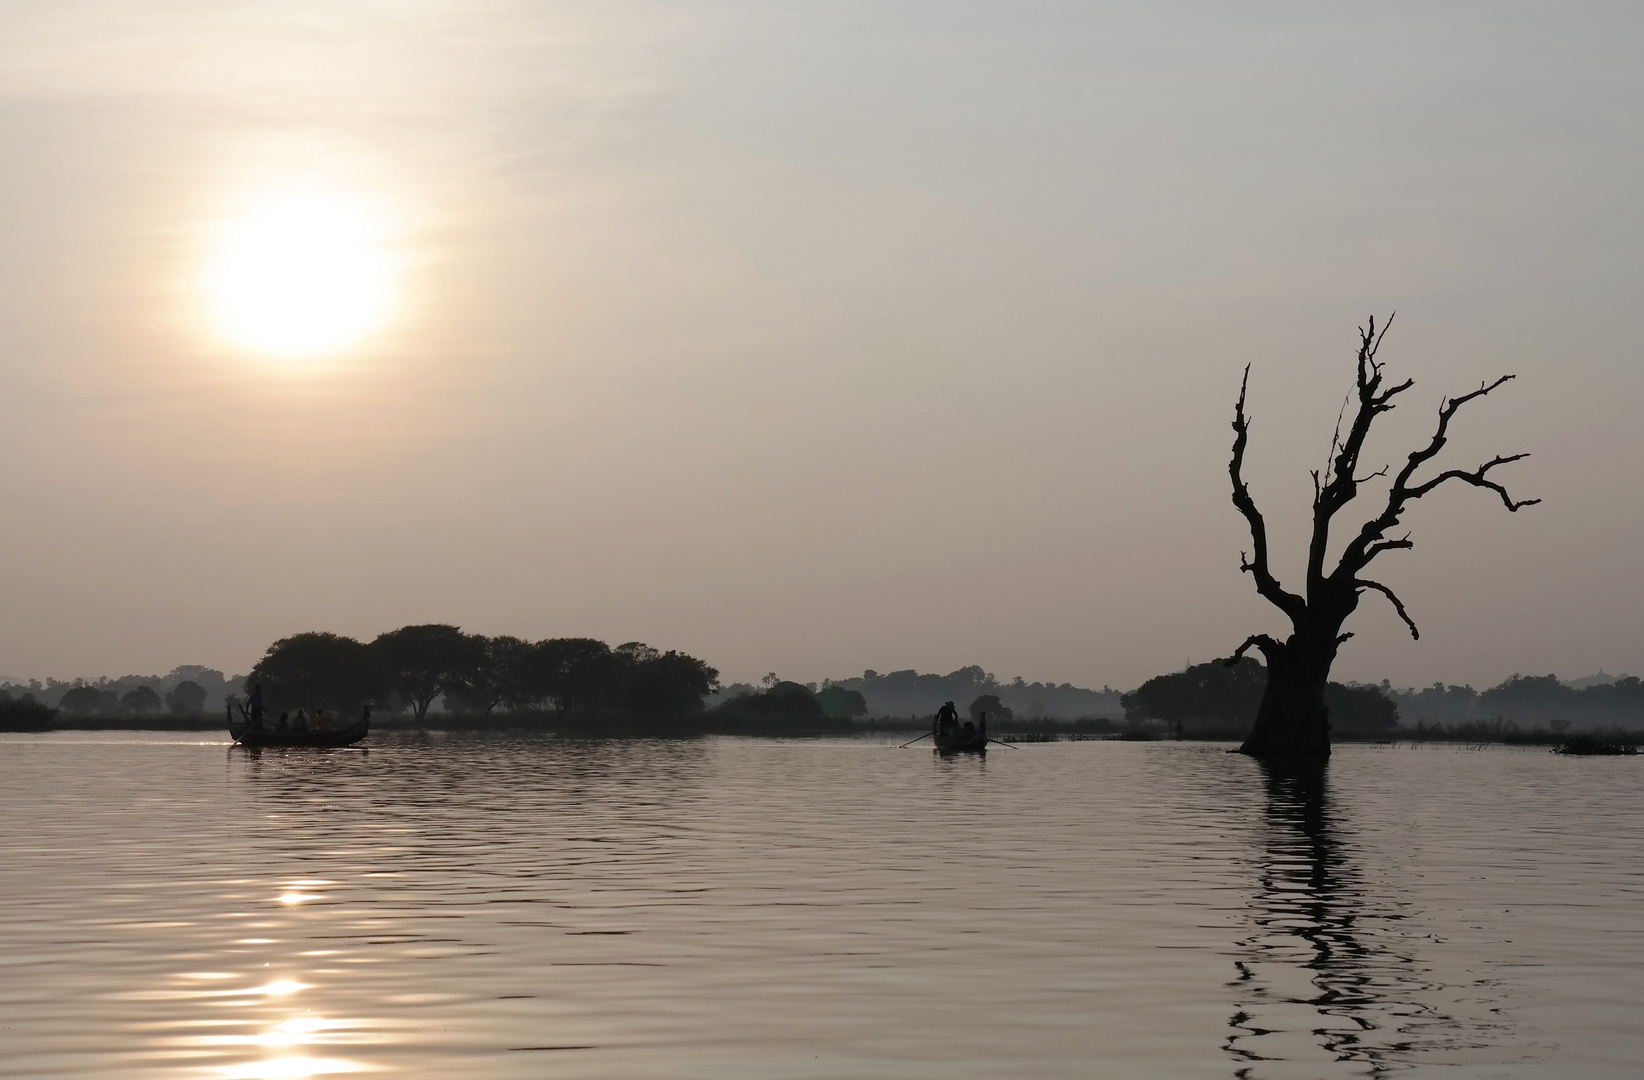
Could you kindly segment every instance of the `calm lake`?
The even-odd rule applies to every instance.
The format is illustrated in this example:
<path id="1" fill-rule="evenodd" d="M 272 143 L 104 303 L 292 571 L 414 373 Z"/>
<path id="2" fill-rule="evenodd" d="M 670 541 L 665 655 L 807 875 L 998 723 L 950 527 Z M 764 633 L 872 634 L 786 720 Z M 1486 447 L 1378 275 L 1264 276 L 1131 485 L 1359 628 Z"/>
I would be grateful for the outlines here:
<path id="1" fill-rule="evenodd" d="M 1400 1072 L 1449 1077 L 1636 1077 L 1644 1064 L 1644 758 L 1565 759 L 1538 749 L 1344 746 L 1322 778 L 1274 776 L 1220 744 L 1065 742 L 949 759 L 881 740 L 564 741 L 522 736 L 371 736 L 368 751 L 245 751 L 185 733 L 0 735 L 0 1077 L 281 1078 L 355 1073 L 400 1078 L 835 1078 L 1340 1077 Z"/>

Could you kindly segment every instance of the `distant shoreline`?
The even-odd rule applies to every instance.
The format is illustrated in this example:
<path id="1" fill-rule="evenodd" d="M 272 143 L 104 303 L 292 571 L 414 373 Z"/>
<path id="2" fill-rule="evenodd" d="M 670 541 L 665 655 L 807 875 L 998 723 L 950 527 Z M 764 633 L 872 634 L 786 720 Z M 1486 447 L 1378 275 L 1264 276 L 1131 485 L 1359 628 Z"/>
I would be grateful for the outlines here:
<path id="1" fill-rule="evenodd" d="M 710 714 L 661 722 L 609 716 L 562 717 L 552 714 L 503 714 L 495 716 L 438 715 L 417 723 L 410 717 L 372 717 L 373 731 L 404 733 L 530 733 L 572 738 L 691 738 L 714 735 L 774 738 L 814 738 L 873 734 L 918 736 L 929 730 L 928 719 L 889 717 L 819 724 L 795 724 L 776 718 L 729 722 Z M 1522 729 L 1510 721 L 1479 721 L 1453 725 L 1421 724 L 1365 735 L 1339 734 L 1332 741 L 1338 744 L 1444 743 L 1448 744 L 1554 746 L 1567 742 L 1576 730 Z M 1175 741 L 1174 730 L 1154 724 L 1136 726 L 1101 718 L 1071 721 L 1017 720 L 990 724 L 990 734 L 1028 744 L 1063 741 Z M 227 732 L 225 721 L 216 717 L 59 717 L 46 727 L 14 729 L 13 733 L 48 733 L 63 731 Z M 1246 736 L 1243 728 L 1186 724 L 1183 735 L 1186 741 L 1236 743 Z M 1621 745 L 1644 746 L 1644 731 L 1613 728 L 1580 729 Z"/>

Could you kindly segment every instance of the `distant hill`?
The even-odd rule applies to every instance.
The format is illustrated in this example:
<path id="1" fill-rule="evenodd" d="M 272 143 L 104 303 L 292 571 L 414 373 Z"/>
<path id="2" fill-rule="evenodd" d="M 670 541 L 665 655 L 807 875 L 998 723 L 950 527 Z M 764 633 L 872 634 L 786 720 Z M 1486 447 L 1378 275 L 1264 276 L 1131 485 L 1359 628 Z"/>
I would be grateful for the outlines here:
<path id="1" fill-rule="evenodd" d="M 1609 675 L 1600 669 L 1596 674 L 1574 679 L 1560 680 L 1567 686 L 1576 690 L 1582 690 L 1594 686 L 1613 685 L 1622 680 L 1633 677 L 1628 675 Z"/>

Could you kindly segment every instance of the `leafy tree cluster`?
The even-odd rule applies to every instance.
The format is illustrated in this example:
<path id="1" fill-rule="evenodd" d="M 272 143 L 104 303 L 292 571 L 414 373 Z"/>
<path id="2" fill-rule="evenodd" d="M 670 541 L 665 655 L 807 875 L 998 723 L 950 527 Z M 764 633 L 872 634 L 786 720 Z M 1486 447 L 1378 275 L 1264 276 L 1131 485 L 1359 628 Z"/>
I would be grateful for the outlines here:
<path id="1" fill-rule="evenodd" d="M 1003 703 L 998 695 L 990 694 L 978 697 L 968 705 L 968 715 L 973 722 L 980 723 L 984 715 L 991 720 L 1008 722 L 1014 719 L 1014 711 Z"/>
<path id="2" fill-rule="evenodd" d="M 391 630 L 368 643 L 326 632 L 300 633 L 275 642 L 244 681 L 247 688 L 261 684 L 270 711 L 322 707 L 347 714 L 369 703 L 393 713 L 408 708 L 420 724 L 435 701 L 443 697 L 447 712 L 490 714 L 499 708 L 507 711 L 608 712 L 648 718 L 667 718 L 700 712 L 704 698 L 718 685 L 718 671 L 700 660 L 674 650 L 663 652 L 636 641 L 613 647 L 591 638 L 562 638 L 531 642 L 511 636 L 487 637 L 442 624 L 426 624 Z"/>
<path id="3" fill-rule="evenodd" d="M 966 702 L 987 694 L 998 697 L 1002 706 L 1027 719 L 1070 719 L 1120 715 L 1122 708 L 1118 693 L 1108 688 L 1098 690 L 1076 687 L 1070 683 L 1028 682 L 1020 677 L 1005 682 L 979 666 L 971 665 L 944 675 L 905 670 L 884 674 L 867 669 L 860 678 L 826 681 L 824 687 L 835 687 L 862 695 L 868 713 L 877 716 L 931 716 L 945 701 Z"/>
<path id="4" fill-rule="evenodd" d="M 74 687 L 64 692 L 60 700 L 60 707 L 70 715 L 79 717 L 130 718 L 149 718 L 165 715 L 182 718 L 200 716 L 207 697 L 206 691 L 196 683 L 184 679 L 163 696 L 149 685 L 139 685 L 122 693 L 117 689 L 104 688 L 87 684 Z"/>
<path id="5" fill-rule="evenodd" d="M 1150 719 L 1231 730 L 1248 730 L 1253 725 L 1265 691 L 1268 675 L 1266 667 L 1250 657 L 1242 657 L 1233 663 L 1214 662 L 1190 666 L 1184 671 L 1154 677 L 1121 698 L 1128 720 Z M 1399 715 L 1396 702 L 1379 687 L 1328 682 L 1324 696 L 1332 726 L 1344 733 L 1367 735 L 1384 732 L 1397 724 Z"/>
<path id="6" fill-rule="evenodd" d="M 16 699 L 8 692 L 0 689 L 0 731 L 37 730 L 49 727 L 58 710 L 37 700 L 32 693 L 24 692 Z"/>
<path id="7" fill-rule="evenodd" d="M 815 685 L 781 680 L 772 673 L 764 678 L 762 691 L 743 684 L 732 687 L 732 694 L 717 704 L 704 719 L 704 730 L 740 734 L 812 734 L 848 730 L 852 719 L 866 714 L 867 706 L 860 694 L 834 686 L 817 689 Z"/>

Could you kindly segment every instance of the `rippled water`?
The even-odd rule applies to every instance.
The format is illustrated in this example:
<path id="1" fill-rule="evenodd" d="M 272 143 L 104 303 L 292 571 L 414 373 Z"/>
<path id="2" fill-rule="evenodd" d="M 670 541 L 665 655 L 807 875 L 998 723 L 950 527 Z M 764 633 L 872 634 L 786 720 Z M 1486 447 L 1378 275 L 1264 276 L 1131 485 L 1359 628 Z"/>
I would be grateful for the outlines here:
<path id="1" fill-rule="evenodd" d="M 356 1072 L 410 1078 L 1339 1077 L 1403 1071 L 1461 1077 L 1637 1076 L 1642 1057 L 1641 759 L 1564 759 L 1532 750 L 1346 747 L 1322 777 L 1277 777 L 1219 745 L 1061 743 L 949 759 L 872 740 L 563 741 L 517 737 L 372 737 L 370 751 L 249 753 L 182 735 L 0 735 L 0 1077 L 273 1078 Z"/>

